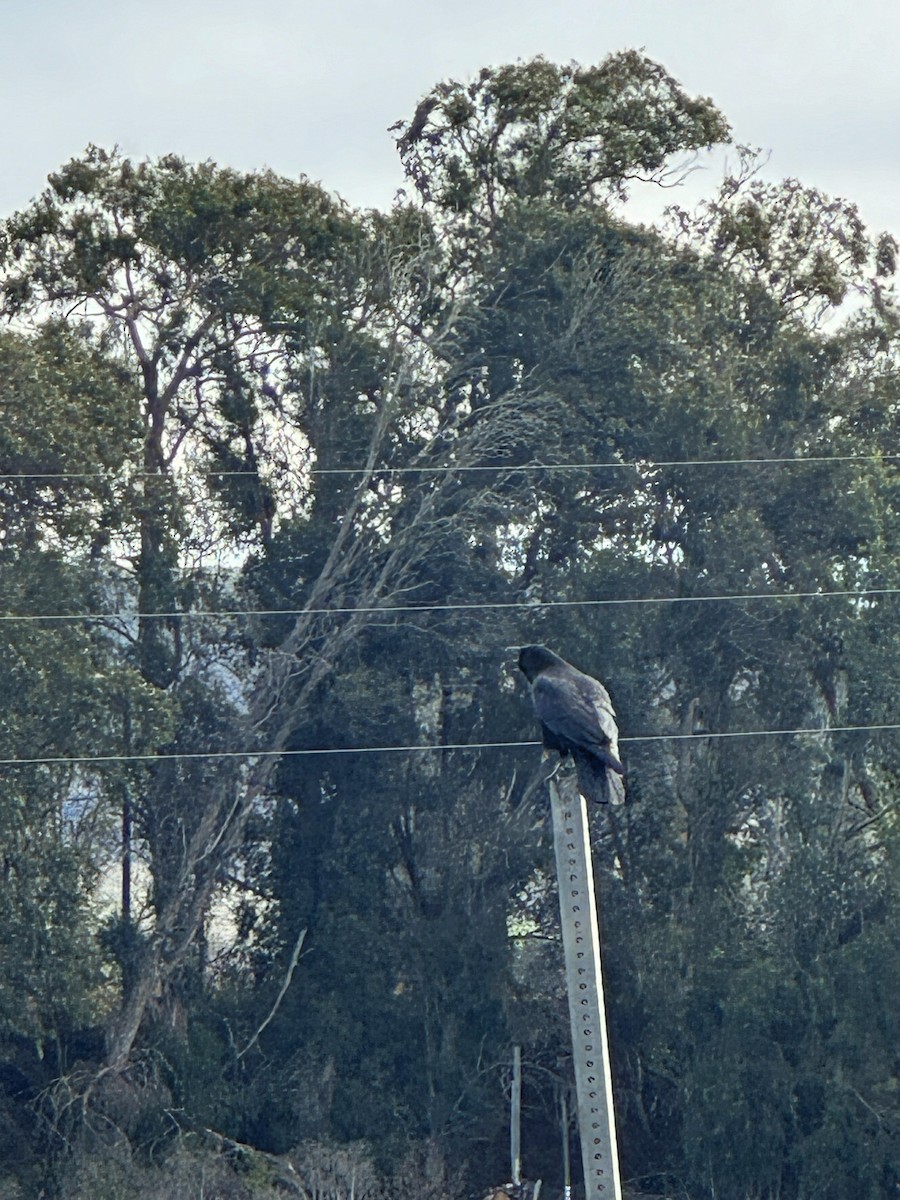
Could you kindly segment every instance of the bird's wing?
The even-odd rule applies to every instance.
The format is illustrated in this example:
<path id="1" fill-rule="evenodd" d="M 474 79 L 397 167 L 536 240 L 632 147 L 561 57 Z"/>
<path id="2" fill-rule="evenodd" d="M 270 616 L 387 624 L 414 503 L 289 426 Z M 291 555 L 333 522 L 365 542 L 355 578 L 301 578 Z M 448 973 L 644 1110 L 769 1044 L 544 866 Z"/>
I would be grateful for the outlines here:
<path id="1" fill-rule="evenodd" d="M 614 711 L 606 690 L 599 682 L 572 669 L 558 670 L 552 668 L 538 674 L 532 687 L 536 716 L 554 733 L 584 748 L 610 748 L 617 758 L 617 729 Z"/>
<path id="2" fill-rule="evenodd" d="M 589 677 L 585 677 L 589 696 L 589 701 L 595 712 L 599 726 L 602 731 L 607 743 L 607 748 L 619 764 L 618 729 L 615 711 L 608 693 L 604 686 L 598 681 Z"/>

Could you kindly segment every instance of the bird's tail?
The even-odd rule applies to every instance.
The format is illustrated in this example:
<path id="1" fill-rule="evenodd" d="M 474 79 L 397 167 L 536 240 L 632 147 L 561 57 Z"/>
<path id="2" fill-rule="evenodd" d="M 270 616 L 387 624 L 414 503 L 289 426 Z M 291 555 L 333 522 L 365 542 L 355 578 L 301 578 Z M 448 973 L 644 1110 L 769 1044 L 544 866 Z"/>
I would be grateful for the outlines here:
<path id="1" fill-rule="evenodd" d="M 575 749 L 573 756 L 576 766 L 579 788 L 585 798 L 596 803 L 611 803 L 618 805 L 624 803 L 625 793 L 624 782 L 620 773 L 593 755 Z"/>

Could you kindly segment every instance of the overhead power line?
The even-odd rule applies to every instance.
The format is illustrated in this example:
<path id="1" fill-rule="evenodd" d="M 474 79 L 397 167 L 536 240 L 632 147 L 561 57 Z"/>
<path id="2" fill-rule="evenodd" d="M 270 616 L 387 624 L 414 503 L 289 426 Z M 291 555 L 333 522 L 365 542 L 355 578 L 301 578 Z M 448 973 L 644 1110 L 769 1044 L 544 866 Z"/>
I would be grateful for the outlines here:
<path id="1" fill-rule="evenodd" d="M 517 749 L 542 746 L 539 740 L 442 744 L 438 745 L 397 745 L 342 747 L 325 747 L 277 750 L 260 749 L 73 756 L 47 756 L 19 758 L 0 758 L 0 766 L 53 765 L 100 765 L 112 763 L 147 763 L 178 760 L 252 759 L 386 753 L 442 753 L 448 751 L 494 749 Z M 809 735 L 828 736 L 839 733 L 894 731 L 900 730 L 900 723 L 835 726 L 825 728 L 811 727 L 713 732 L 641 734 L 619 737 L 619 743 L 726 739 Z"/>
<path id="2" fill-rule="evenodd" d="M 566 608 L 639 605 L 813 599 L 841 597 L 862 598 L 900 594 L 900 587 L 789 592 L 732 593 L 709 595 L 627 597 L 569 600 L 536 600 L 408 605 L 325 607 L 286 609 L 240 609 L 133 612 L 117 611 L 97 613 L 0 614 L 0 622 L 87 622 L 117 620 L 228 618 L 233 617 L 285 617 L 362 614 L 366 615 L 417 614 L 436 612 L 510 610 L 538 610 L 548 608 Z"/>
<path id="3" fill-rule="evenodd" d="M 364 467 L 298 468 L 298 472 L 311 476 L 346 476 L 367 474 L 420 475 L 447 473 L 512 472 L 522 473 L 534 471 L 549 472 L 604 470 L 647 470 L 668 468 L 782 465 L 807 465 L 831 463 L 876 463 L 900 460 L 900 455 L 886 454 L 860 455 L 838 455 L 782 456 L 715 459 L 653 460 L 649 459 L 618 462 L 543 463 L 478 465 L 451 464 L 412 466 L 379 465 L 373 468 Z M 20 472 L 0 473 L 0 481 L 81 479 L 86 480 L 114 479 L 117 472 L 63 472 Z M 245 477 L 258 480 L 258 472 L 242 470 L 206 470 L 195 473 L 195 477 L 205 478 Z M 178 481 L 179 472 L 167 473 L 140 471 L 130 474 L 131 479 L 151 478 Z"/>

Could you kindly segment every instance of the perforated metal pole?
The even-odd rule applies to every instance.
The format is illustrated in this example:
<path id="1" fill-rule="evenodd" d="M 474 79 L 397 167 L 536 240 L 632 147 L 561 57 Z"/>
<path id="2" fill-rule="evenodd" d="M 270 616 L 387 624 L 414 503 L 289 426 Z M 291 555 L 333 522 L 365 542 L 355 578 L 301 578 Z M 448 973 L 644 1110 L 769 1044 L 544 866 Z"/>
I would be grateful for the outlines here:
<path id="1" fill-rule="evenodd" d="M 573 773 L 549 780 L 568 995 L 586 1200 L 622 1200 L 619 1172 L 597 918 L 586 803 L 578 793 Z"/>

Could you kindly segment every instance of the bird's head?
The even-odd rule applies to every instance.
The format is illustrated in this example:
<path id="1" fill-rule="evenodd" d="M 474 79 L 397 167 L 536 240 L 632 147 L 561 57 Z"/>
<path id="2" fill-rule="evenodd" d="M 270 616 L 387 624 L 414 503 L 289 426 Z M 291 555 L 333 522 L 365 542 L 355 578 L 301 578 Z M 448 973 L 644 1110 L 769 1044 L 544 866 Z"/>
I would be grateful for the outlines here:
<path id="1" fill-rule="evenodd" d="M 541 645 L 530 645 L 518 648 L 518 665 L 530 683 L 539 673 L 546 668 L 563 664 L 564 660 L 547 648 Z"/>

